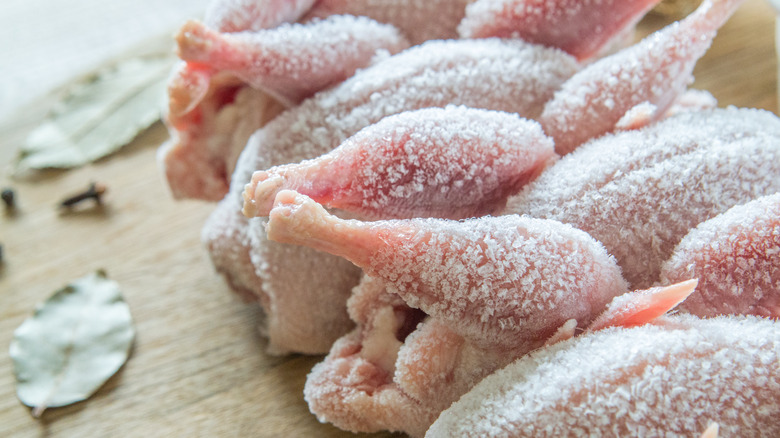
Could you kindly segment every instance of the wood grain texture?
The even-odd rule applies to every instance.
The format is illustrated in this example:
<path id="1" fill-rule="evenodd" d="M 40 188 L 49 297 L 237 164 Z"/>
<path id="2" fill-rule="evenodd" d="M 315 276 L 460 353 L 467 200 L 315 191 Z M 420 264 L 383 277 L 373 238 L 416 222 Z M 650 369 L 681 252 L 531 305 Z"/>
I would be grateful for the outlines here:
<path id="1" fill-rule="evenodd" d="M 307 371 L 322 357 L 275 357 L 264 354 L 265 342 L 255 331 L 260 312 L 233 297 L 211 266 L 199 239 L 200 227 L 214 206 L 203 202 L 171 200 L 156 164 L 156 148 L 167 136 L 159 123 L 118 154 L 85 167 L 67 172 L 48 172 L 33 179 L 11 180 L 9 166 L 17 145 L 46 108 L 46 101 L 21 112 L 0 131 L 0 161 L 3 165 L 0 185 L 15 187 L 20 211 L 14 216 L 0 216 L 0 237 L 6 261 L 0 273 L 0 437 L 89 436 L 140 437 L 176 436 L 263 437 L 292 436 L 340 437 L 353 435 L 319 423 L 309 412 L 301 394 Z M 41 420 L 34 420 L 16 397 L 12 365 L 7 353 L 13 330 L 55 289 L 98 268 L 106 269 L 110 277 L 120 283 L 137 325 L 137 339 L 129 362 L 91 400 L 45 412 Z M 774 46 L 774 11 L 763 0 L 749 0 L 722 30 L 709 53 L 697 66 L 695 88 L 708 89 L 725 105 L 751 106 L 776 111 L 776 62 Z M 61 214 L 55 206 L 62 197 L 85 188 L 91 180 L 105 182 L 109 188 L 104 209 Z M 666 19 L 650 16 L 640 25 L 639 36 L 660 27 Z"/>

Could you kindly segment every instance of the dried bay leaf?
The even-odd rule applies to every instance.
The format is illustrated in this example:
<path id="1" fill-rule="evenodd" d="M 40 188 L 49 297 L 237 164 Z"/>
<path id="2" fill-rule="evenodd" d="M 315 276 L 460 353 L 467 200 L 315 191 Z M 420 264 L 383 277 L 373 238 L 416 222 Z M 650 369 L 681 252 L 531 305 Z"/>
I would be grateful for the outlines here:
<path id="1" fill-rule="evenodd" d="M 172 55 L 156 53 L 128 58 L 112 64 L 90 76 L 71 85 L 62 100 L 58 102 L 42 124 L 32 131 L 20 149 L 19 158 L 16 164 L 17 172 L 32 169 L 77 167 L 111 154 L 130 142 L 137 134 L 150 126 L 160 118 L 167 80 L 174 61 Z"/>
<path id="2" fill-rule="evenodd" d="M 22 403 L 33 408 L 33 416 L 38 417 L 46 408 L 64 406 L 86 399 L 99 389 L 127 360 L 135 334 L 129 309 L 122 296 L 117 283 L 108 279 L 103 271 L 98 272 L 76 280 L 57 292 L 36 308 L 35 312 L 16 329 L 9 350 L 17 380 L 17 394 Z"/>

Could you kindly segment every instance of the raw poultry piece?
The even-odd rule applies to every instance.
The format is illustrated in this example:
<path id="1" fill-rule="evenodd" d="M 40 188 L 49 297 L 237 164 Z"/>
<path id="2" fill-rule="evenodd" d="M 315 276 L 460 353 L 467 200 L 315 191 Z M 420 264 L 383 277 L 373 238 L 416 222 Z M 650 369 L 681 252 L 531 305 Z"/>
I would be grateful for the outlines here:
<path id="1" fill-rule="evenodd" d="M 601 330 L 610 327 L 630 327 L 639 326 L 655 320 L 676 307 L 690 296 L 696 289 L 699 280 L 694 278 L 665 286 L 658 286 L 648 289 L 634 291 L 615 297 L 603 312 L 588 325 L 586 331 L 591 332 Z M 557 339 L 548 340 L 545 345 L 551 345 L 559 340 L 568 339 L 574 335 L 573 330 L 569 328 L 573 325 L 567 321 L 556 334 Z M 564 332 L 569 330 L 570 336 L 563 336 Z"/>
<path id="2" fill-rule="evenodd" d="M 536 180 L 508 201 L 507 212 L 558 220 L 585 231 L 604 244 L 610 254 L 615 256 L 632 288 L 647 288 L 659 280 L 661 266 L 670 256 L 676 244 L 696 225 L 748 200 L 780 191 L 780 119 L 767 111 L 732 108 L 707 111 L 682 113 L 641 129 L 605 136 L 587 143 L 549 168 Z"/>
<path id="3" fill-rule="evenodd" d="M 680 308 L 699 316 L 713 316 L 721 314 L 750 314 L 767 317 L 780 318 L 780 192 L 732 208 L 722 214 L 700 224 L 689 232 L 676 247 L 670 259 L 663 266 L 661 273 L 661 282 L 665 284 L 687 278 L 699 277 L 701 286 Z"/>
<path id="4" fill-rule="evenodd" d="M 207 8 L 204 19 L 207 26 L 222 32 L 237 32 L 251 30 L 269 29 L 284 23 L 295 22 L 310 10 L 316 0 L 212 0 Z"/>
<path id="5" fill-rule="evenodd" d="M 191 21 L 184 25 L 178 36 L 181 56 L 189 62 L 181 64 L 172 76 L 169 85 L 169 107 L 166 119 L 172 139 L 160 152 L 160 161 L 174 197 L 218 200 L 225 195 L 236 159 L 252 133 L 280 112 L 279 104 L 264 93 L 253 93 L 242 102 L 239 112 L 252 108 L 248 115 L 240 116 L 231 111 L 223 116 L 222 111 L 230 106 L 247 83 L 275 97 L 288 105 L 353 74 L 356 69 L 368 65 L 379 49 L 395 52 L 408 46 L 395 29 L 363 18 L 333 17 L 304 25 L 293 25 L 252 33 L 221 34 L 208 29 L 198 22 Z M 234 131 L 238 122 L 243 128 L 229 141 L 219 134 Z"/>
<path id="6" fill-rule="evenodd" d="M 692 72 L 696 62 L 707 50 L 719 27 L 725 22 L 744 0 L 704 0 L 697 10 L 680 22 L 676 22 L 642 40 L 637 44 L 591 64 L 568 80 L 547 104 L 539 120 L 547 134 L 555 140 L 557 154 L 567 154 L 586 141 L 612 131 L 627 112 L 637 105 L 649 105 L 653 107 L 648 121 L 659 120 L 683 91 L 693 81 Z"/>
<path id="7" fill-rule="evenodd" d="M 466 14 L 458 29 L 460 35 L 465 38 L 487 38 L 491 37 L 512 38 L 519 38 L 529 42 L 559 48 L 581 60 L 585 60 L 597 55 L 616 38 L 620 38 L 638 22 L 659 0 L 478 0 L 466 8 Z"/>
<path id="8" fill-rule="evenodd" d="M 204 73 L 182 62 L 178 72 L 173 75 L 169 96 L 169 111 L 164 115 L 170 138 L 159 150 L 158 159 L 174 198 L 196 198 L 216 201 L 223 197 L 228 188 L 228 177 L 232 172 L 239 155 L 252 133 L 258 129 L 282 111 L 283 107 L 264 93 L 242 84 L 237 78 L 226 74 Z M 196 82 L 197 91 L 187 87 Z M 195 98 L 191 93 L 204 94 Z"/>
<path id="9" fill-rule="evenodd" d="M 633 328 L 613 328 L 583 335 L 539 350 L 516 361 L 485 379 L 442 414 L 427 432 L 426 437 L 525 437 L 589 436 L 596 433 L 618 436 L 698 436 L 716 422 L 723 436 L 779 436 L 780 397 L 780 329 L 778 322 L 754 317 L 723 317 L 703 320 L 692 316 L 679 316 Z"/>
<path id="10" fill-rule="evenodd" d="M 283 24 L 272 29 L 265 29 L 252 32 L 220 33 L 195 20 L 191 20 L 183 25 L 176 37 L 179 57 L 183 60 L 207 66 L 215 71 L 224 71 L 232 74 L 253 87 L 264 91 L 289 107 L 314 93 L 349 77 L 359 68 L 366 66 L 378 50 L 386 50 L 392 54 L 407 48 L 408 44 L 395 27 L 379 23 L 365 17 L 338 15 L 304 24 Z"/>
<path id="11" fill-rule="evenodd" d="M 582 231 L 557 222 L 513 215 L 457 221 L 441 219 L 415 219 L 368 222 L 339 219 L 309 198 L 292 191 L 283 191 L 278 194 L 266 228 L 270 240 L 303 245 L 344 257 L 363 269 L 366 274 L 384 280 L 389 292 L 399 295 L 408 305 L 446 322 L 455 332 L 485 348 L 531 349 L 539 345 L 567 320 L 574 319 L 585 325 L 614 297 L 627 291 L 626 285 L 614 260 L 599 243 Z"/>
<path id="12" fill-rule="evenodd" d="M 508 113 L 461 107 L 450 106 L 410 111 L 388 117 L 363 129 L 332 151 L 315 159 L 275 167 L 254 173 L 244 192 L 244 215 L 249 216 L 267 216 L 278 191 L 292 189 L 330 207 L 349 211 L 366 218 L 394 218 L 433 217 L 457 219 L 487 215 L 503 209 L 507 198 L 541 173 L 545 167 L 557 159 L 552 142 L 544 135 L 538 123 Z"/>
<path id="13" fill-rule="evenodd" d="M 346 14 L 360 16 L 366 16 L 383 23 L 391 24 L 399 28 L 412 44 L 416 45 L 428 40 L 439 39 L 453 39 L 458 37 L 457 28 L 465 13 L 466 6 L 475 0 L 318 0 L 304 20 L 318 17 L 322 18 L 332 15 Z"/>
<path id="14" fill-rule="evenodd" d="M 391 115 L 422 108 L 452 104 L 518 113 L 532 117 L 539 114 L 544 103 L 564 80 L 576 71 L 578 65 L 574 59 L 560 51 L 517 41 L 486 40 L 432 41 L 390 57 L 356 73 L 353 77 L 329 90 L 324 91 L 282 114 L 251 137 L 239 159 L 232 179 L 230 192 L 212 216 L 230 219 L 209 220 L 204 229 L 203 236 L 213 264 L 234 285 L 237 277 L 254 276 L 251 290 L 261 301 L 271 295 L 282 301 L 292 287 L 301 288 L 308 294 L 306 299 L 312 306 L 324 299 L 340 296 L 342 308 L 350 289 L 357 280 L 344 290 L 322 289 L 322 279 L 330 277 L 345 278 L 352 274 L 343 271 L 335 272 L 328 264 L 316 262 L 318 258 L 332 256 L 304 247 L 283 248 L 281 244 L 264 241 L 261 219 L 247 221 L 241 213 L 241 194 L 255 170 L 313 158 L 328 152 L 361 129 Z M 305 277 L 292 265 L 285 265 L 282 253 L 297 250 L 295 260 L 308 260 L 313 269 Z M 271 337 L 270 342 L 281 350 L 300 351 L 295 344 L 282 345 Z M 278 316 L 279 320 L 289 318 L 306 319 L 298 313 Z M 333 333 L 323 333 L 323 338 L 332 339 Z M 271 266 L 269 260 L 279 262 L 280 266 Z M 268 289 L 267 284 L 276 284 L 274 290 Z M 244 237 L 252 235 L 252 244 Z M 268 314 L 275 309 L 265 308 Z M 302 297 L 303 291 L 296 291 Z"/>

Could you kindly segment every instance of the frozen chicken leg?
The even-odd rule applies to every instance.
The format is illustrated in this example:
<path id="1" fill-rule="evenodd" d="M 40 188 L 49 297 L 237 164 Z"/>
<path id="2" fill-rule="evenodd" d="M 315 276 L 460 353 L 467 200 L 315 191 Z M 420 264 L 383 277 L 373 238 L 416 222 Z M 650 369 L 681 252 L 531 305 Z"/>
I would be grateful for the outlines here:
<path id="1" fill-rule="evenodd" d="M 697 60 L 707 51 L 717 31 L 728 19 L 744 0 L 704 0 L 697 10 L 680 22 L 676 22 L 642 40 L 637 44 L 591 64 L 568 80 L 547 104 L 539 120 L 547 134 L 555 140 L 557 154 L 563 155 L 569 153 L 586 141 L 613 131 L 627 112 L 637 105 L 652 105 L 653 109 L 649 122 L 660 119 L 693 80 L 692 72 Z"/>
<path id="2" fill-rule="evenodd" d="M 409 305 L 444 320 L 460 335 L 487 348 L 496 344 L 508 348 L 522 348 L 542 342 L 567 320 L 573 318 L 585 324 L 614 297 L 626 291 L 626 285 L 615 262 L 598 242 L 583 232 L 557 222 L 517 216 L 486 217 L 459 222 L 439 219 L 419 219 L 367 222 L 340 219 L 327 213 L 323 207 L 303 195 L 290 191 L 283 191 L 278 194 L 267 225 L 268 238 L 283 243 L 300 244 L 346 258 L 362 268 L 367 274 L 384 280 L 390 292 L 398 294 Z"/>
<path id="3" fill-rule="evenodd" d="M 263 144 L 253 146 L 263 157 L 243 153 L 239 171 L 235 176 L 235 193 L 240 193 L 254 171 L 313 158 L 331 151 L 352 135 L 387 116 L 424 108 L 457 105 L 515 113 L 527 118 L 534 118 L 540 114 L 545 103 L 559 86 L 579 68 L 575 59 L 559 51 L 521 42 L 523 41 L 481 40 L 430 41 L 379 61 L 338 85 L 319 94 L 282 114 L 256 134 L 250 141 Z"/>
<path id="4" fill-rule="evenodd" d="M 378 23 L 365 17 L 341 16 L 331 16 L 325 19 L 303 24 L 284 24 L 272 29 L 265 29 L 252 32 L 220 33 L 195 20 L 188 21 L 177 34 L 178 51 L 181 59 L 209 67 L 214 70 L 228 72 L 255 88 L 265 91 L 287 106 L 292 106 L 314 93 L 349 77 L 359 68 L 366 66 L 379 49 L 393 54 L 407 48 L 408 44 L 393 26 Z"/>
<path id="5" fill-rule="evenodd" d="M 367 218 L 395 218 L 432 217 L 456 219 L 481 216 L 498 211 L 504 207 L 508 196 L 516 194 L 522 186 L 537 176 L 556 159 L 552 143 L 544 134 L 537 123 L 508 113 L 460 107 L 449 106 L 404 112 L 387 118 L 358 132 L 332 151 L 315 159 L 274 167 L 264 171 L 255 172 L 244 193 L 244 214 L 248 216 L 267 216 L 277 193 L 285 189 L 295 190 L 329 207 L 345 210 Z"/>

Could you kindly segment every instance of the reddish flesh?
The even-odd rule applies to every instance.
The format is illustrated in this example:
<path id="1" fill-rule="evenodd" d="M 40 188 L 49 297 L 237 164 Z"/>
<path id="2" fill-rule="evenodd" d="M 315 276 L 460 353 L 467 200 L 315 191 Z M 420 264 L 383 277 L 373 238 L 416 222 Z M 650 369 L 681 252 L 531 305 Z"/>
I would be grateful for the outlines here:
<path id="1" fill-rule="evenodd" d="M 552 47 L 557 47 L 582 60 L 588 59 L 598 53 L 617 36 L 621 35 L 626 29 L 634 26 L 659 0 L 479 0 L 466 8 L 466 15 L 459 27 L 459 33 L 466 38 L 520 38 L 526 41 Z"/>

